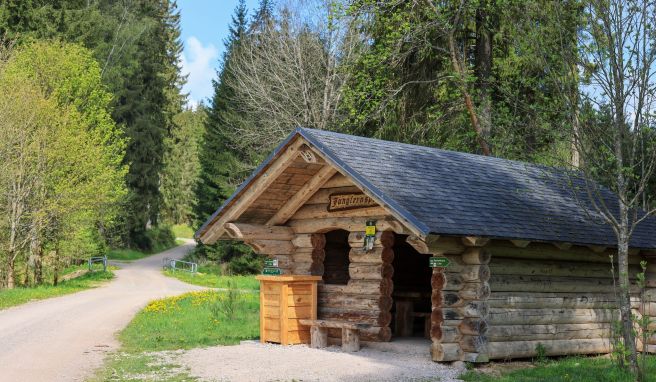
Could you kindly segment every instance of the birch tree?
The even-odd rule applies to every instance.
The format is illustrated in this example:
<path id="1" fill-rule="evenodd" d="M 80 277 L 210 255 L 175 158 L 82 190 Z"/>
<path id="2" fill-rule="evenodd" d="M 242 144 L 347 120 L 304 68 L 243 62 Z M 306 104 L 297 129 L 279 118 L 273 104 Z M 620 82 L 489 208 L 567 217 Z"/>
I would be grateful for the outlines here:
<path id="1" fill-rule="evenodd" d="M 585 5 L 586 21 L 580 37 L 580 61 L 575 63 L 582 71 L 582 102 L 590 111 L 573 133 L 576 150 L 581 156 L 581 169 L 587 180 L 587 193 L 593 207 L 613 229 L 617 242 L 617 263 L 621 323 L 623 344 L 627 352 L 625 363 L 640 379 L 641 374 L 638 367 L 634 324 L 631 312 L 629 293 L 629 247 L 634 229 L 647 217 L 656 213 L 656 209 L 649 209 L 649 205 L 653 205 L 653 199 L 644 204 L 648 184 L 654 180 L 654 171 L 656 167 L 656 138 L 654 109 L 656 98 L 656 35 L 653 26 L 656 15 L 656 4 L 652 1 L 630 0 L 591 0 Z M 617 203 L 603 199 L 601 190 L 596 181 L 601 181 L 617 195 Z"/>

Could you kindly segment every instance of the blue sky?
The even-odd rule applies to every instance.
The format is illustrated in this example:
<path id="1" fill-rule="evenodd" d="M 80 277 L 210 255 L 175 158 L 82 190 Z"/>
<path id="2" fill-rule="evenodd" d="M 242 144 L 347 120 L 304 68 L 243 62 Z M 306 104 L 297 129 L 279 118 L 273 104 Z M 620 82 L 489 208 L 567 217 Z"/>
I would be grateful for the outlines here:
<path id="1" fill-rule="evenodd" d="M 178 0 L 178 4 L 181 14 L 181 36 L 184 46 L 182 61 L 182 72 L 188 75 L 187 83 L 183 90 L 189 94 L 190 105 L 195 105 L 212 96 L 212 89 L 211 80 L 215 78 L 220 58 L 224 49 L 223 40 L 228 35 L 228 28 L 232 14 L 238 2 L 237 0 Z M 258 0 L 245 0 L 250 13 L 257 6 Z"/>

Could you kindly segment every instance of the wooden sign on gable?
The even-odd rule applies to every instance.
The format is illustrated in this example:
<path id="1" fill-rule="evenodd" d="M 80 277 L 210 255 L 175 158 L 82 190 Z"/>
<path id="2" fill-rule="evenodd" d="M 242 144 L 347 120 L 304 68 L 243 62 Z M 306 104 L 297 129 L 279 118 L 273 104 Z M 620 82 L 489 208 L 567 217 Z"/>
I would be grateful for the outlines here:
<path id="1" fill-rule="evenodd" d="M 330 195 L 329 198 L 328 211 L 332 212 L 336 211 L 354 209 L 361 208 L 365 208 L 370 207 L 378 205 L 373 199 L 363 193 L 336 193 Z"/>

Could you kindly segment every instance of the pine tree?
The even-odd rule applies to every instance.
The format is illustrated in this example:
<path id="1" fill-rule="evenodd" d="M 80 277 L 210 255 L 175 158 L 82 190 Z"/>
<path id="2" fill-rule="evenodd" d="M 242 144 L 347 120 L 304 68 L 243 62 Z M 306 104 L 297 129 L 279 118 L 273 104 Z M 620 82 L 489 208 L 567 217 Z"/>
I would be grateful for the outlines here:
<path id="1" fill-rule="evenodd" d="M 245 1 L 241 0 L 235 10 L 229 30 L 230 34 L 224 42 L 226 48 L 222 60 L 222 67 L 218 79 L 213 81 L 214 93 L 205 125 L 205 131 L 199 157 L 201 169 L 199 181 L 196 190 L 197 203 L 194 210 L 197 224 L 202 224 L 231 193 L 234 189 L 235 177 L 239 176 L 235 170 L 239 168 L 237 155 L 231 150 L 232 146 L 229 122 L 232 118 L 231 99 L 235 93 L 229 84 L 230 71 L 228 69 L 231 64 L 230 58 L 232 53 L 238 46 L 246 32 L 247 24 L 247 12 Z"/>
<path id="2" fill-rule="evenodd" d="M 138 247 L 147 248 L 151 245 L 145 234 L 148 225 L 157 225 L 161 205 L 160 182 L 160 174 L 163 167 L 164 141 L 168 134 L 169 121 L 166 112 L 169 104 L 166 91 L 168 85 L 166 76 L 167 48 L 167 29 L 161 9 L 161 2 L 145 1 L 139 5 L 139 13 L 148 16 L 152 23 L 143 33 L 137 43 L 139 67 L 134 70 L 120 93 L 114 115 L 116 121 L 125 125 L 129 142 L 126 154 L 126 164 L 130 165 L 126 180 L 130 195 L 126 207 L 126 214 L 130 243 Z"/>

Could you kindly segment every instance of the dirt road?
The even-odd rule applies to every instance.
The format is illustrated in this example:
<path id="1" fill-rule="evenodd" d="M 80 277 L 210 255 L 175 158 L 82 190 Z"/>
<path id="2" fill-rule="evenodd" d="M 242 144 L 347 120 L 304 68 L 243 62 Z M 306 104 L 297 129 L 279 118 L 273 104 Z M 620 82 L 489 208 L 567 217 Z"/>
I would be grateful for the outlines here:
<path id="1" fill-rule="evenodd" d="M 161 266 L 163 257 L 180 258 L 194 246 L 192 240 L 186 244 L 129 264 L 122 265 L 122 269 L 117 271 L 115 280 L 101 287 L 61 297 L 39 301 L 0 311 L 0 382 L 29 381 L 82 381 L 101 365 L 106 351 L 117 349 L 119 345 L 114 335 L 129 323 L 133 316 L 150 300 L 205 288 L 197 287 L 161 275 Z"/>

